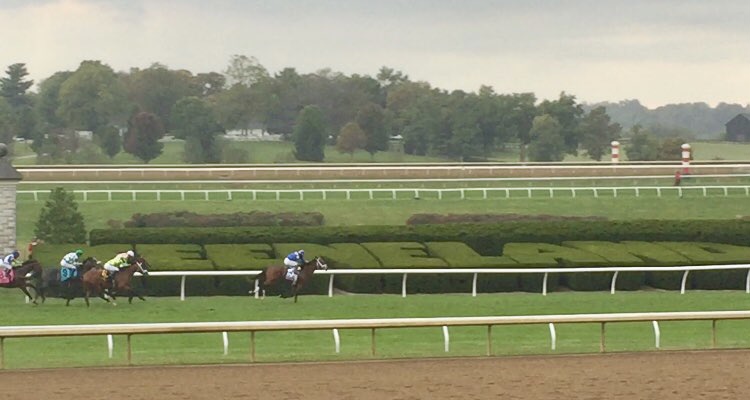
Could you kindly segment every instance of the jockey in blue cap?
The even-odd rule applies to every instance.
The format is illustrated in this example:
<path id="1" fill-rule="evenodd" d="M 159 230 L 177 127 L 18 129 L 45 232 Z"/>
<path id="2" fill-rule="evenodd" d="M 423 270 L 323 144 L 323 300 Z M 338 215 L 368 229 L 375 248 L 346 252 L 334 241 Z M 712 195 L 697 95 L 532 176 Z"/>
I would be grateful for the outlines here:
<path id="1" fill-rule="evenodd" d="M 17 260 L 20 256 L 19 250 L 14 250 L 13 252 L 7 255 L 0 260 L 0 266 L 3 270 L 6 276 L 6 277 L 10 278 L 10 273 L 13 267 L 13 266 L 17 264 Z"/>
<path id="2" fill-rule="evenodd" d="M 304 251 L 303 249 L 293 252 L 286 256 L 284 260 L 284 265 L 288 268 L 287 270 L 286 279 L 291 280 L 293 285 L 296 284 L 298 277 L 298 271 L 299 267 L 305 263 L 304 255 Z"/>

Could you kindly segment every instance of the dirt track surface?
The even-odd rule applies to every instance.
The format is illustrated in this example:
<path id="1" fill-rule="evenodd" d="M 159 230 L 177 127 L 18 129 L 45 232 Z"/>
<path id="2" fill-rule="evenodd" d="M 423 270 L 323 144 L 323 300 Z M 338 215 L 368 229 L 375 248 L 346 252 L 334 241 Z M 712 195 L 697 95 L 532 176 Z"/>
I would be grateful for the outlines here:
<path id="1" fill-rule="evenodd" d="M 0 399 L 113 399 L 165 400 L 180 399 L 242 399 L 247 398 L 324 400 L 353 399 L 658 399 L 733 399 L 746 398 L 748 391 L 746 384 L 750 365 L 750 351 L 706 351 L 579 356 L 551 356 L 462 359 L 254 365 L 78 369 L 8 371 L 0 372 L 0 379 L 4 384 Z"/>

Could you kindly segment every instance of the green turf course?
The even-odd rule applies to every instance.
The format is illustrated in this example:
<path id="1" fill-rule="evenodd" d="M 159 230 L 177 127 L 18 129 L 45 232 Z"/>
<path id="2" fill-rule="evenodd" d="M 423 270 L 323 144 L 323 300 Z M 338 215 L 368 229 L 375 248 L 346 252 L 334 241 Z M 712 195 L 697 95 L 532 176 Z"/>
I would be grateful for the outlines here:
<path id="1" fill-rule="evenodd" d="M 96 298 L 88 310 L 81 299 L 75 299 L 69 308 L 59 299 L 49 299 L 45 305 L 37 306 L 23 304 L 20 291 L 1 289 L 0 300 L 5 306 L 2 325 L 32 325 L 270 320 L 474 316 L 683 311 L 747 310 L 750 305 L 750 296 L 740 291 L 693 291 L 684 295 L 662 291 L 618 293 L 554 293 L 547 296 L 525 293 L 483 295 L 473 298 L 468 295 L 416 295 L 405 298 L 391 295 L 333 296 L 303 296 L 296 305 L 287 299 L 271 298 L 256 300 L 249 297 L 215 297 L 189 298 L 182 303 L 176 298 L 153 298 L 130 305 L 125 302 L 113 307 Z M 5 339 L 5 359 L 7 368 L 28 368 L 94 365 L 122 365 L 126 363 L 124 336 L 115 336 L 115 357 L 108 360 L 104 337 Z M 133 361 L 137 364 L 233 363 L 249 361 L 249 333 L 231 333 L 229 355 L 222 356 L 221 334 L 142 335 L 133 337 Z M 331 331 L 269 332 L 256 334 L 256 355 L 259 362 L 303 360 L 371 359 L 369 331 L 341 330 L 341 354 L 334 353 Z M 450 328 L 451 348 L 449 353 L 444 353 L 442 331 L 438 328 L 377 330 L 377 358 L 437 356 L 478 356 L 486 354 L 486 327 Z M 493 347 L 495 355 L 587 353 L 598 351 L 600 326 L 596 324 L 557 325 L 557 351 L 550 350 L 549 327 L 544 325 L 493 328 Z M 711 344 L 711 321 L 661 323 L 661 349 L 709 348 Z M 641 351 L 654 349 L 654 337 L 651 322 L 607 324 L 607 351 Z M 750 321 L 718 322 L 718 348 L 750 347 Z"/>

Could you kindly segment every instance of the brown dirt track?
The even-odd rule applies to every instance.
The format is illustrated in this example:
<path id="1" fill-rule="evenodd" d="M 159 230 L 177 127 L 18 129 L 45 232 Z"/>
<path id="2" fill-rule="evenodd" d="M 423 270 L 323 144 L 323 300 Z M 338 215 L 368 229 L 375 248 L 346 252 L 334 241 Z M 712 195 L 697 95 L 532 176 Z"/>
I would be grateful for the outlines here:
<path id="1" fill-rule="evenodd" d="M 0 399 L 137 399 L 149 400 L 196 399 L 241 399 L 248 398 L 273 399 L 510 399 L 739 399 L 747 396 L 746 382 L 750 365 L 750 350 L 634 353 L 578 356 L 546 356 L 317 363 L 214 366 L 150 367 L 0 371 L 0 380 L 4 385 Z"/>

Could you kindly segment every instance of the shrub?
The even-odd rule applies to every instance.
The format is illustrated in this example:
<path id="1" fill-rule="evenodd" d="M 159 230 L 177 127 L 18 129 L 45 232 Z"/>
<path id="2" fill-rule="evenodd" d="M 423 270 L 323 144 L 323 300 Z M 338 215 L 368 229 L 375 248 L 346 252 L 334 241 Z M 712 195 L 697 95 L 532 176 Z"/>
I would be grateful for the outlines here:
<path id="1" fill-rule="evenodd" d="M 216 214 L 202 215 L 187 211 L 175 211 L 173 212 L 166 212 L 146 214 L 137 213 L 132 216 L 130 221 L 125 221 L 124 226 L 128 228 L 158 227 L 222 227 L 245 226 L 319 226 L 323 224 L 324 218 L 322 214 L 317 212 L 309 212 L 295 213 L 291 212 L 275 213 L 259 211 L 243 212 L 228 214 Z"/>
<path id="2" fill-rule="evenodd" d="M 41 212 L 35 228 L 35 236 L 40 239 L 48 243 L 54 244 L 69 243 L 84 243 L 86 240 L 86 232 L 82 215 L 78 210 L 78 206 L 72 193 L 68 193 L 63 188 L 59 187 L 52 190 Z"/>

